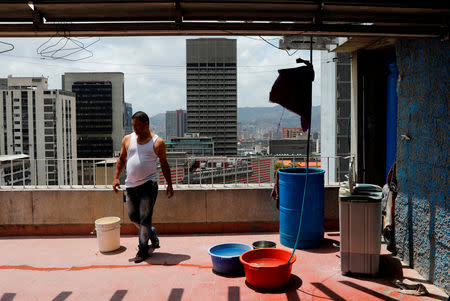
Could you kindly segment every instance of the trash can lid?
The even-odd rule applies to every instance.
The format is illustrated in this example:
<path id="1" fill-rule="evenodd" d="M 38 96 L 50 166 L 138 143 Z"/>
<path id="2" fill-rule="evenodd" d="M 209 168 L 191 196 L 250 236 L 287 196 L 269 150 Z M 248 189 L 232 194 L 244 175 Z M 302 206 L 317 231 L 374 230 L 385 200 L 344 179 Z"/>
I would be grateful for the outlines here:
<path id="1" fill-rule="evenodd" d="M 341 187 L 339 191 L 339 201 L 356 202 L 381 202 L 382 196 L 382 190 L 379 186 L 371 184 L 357 184 L 352 194 L 347 187 Z"/>
<path id="2" fill-rule="evenodd" d="M 372 184 L 359 183 L 361 184 L 356 184 L 356 186 L 354 189 L 354 194 L 371 194 L 379 192 L 381 193 L 382 192 L 382 188 L 376 185 Z"/>
<path id="3" fill-rule="evenodd" d="M 375 195 L 364 195 L 346 194 L 340 194 L 339 197 L 339 201 L 343 202 L 347 202 L 366 203 L 377 203 L 381 202 L 382 196 L 381 198 L 381 193 L 379 196 Z"/>

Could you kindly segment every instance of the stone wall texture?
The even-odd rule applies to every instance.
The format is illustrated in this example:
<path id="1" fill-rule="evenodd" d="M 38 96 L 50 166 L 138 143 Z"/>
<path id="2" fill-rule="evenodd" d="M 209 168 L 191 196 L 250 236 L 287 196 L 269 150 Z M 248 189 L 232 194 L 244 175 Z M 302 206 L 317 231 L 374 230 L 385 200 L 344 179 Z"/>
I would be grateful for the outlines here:
<path id="1" fill-rule="evenodd" d="M 396 201 L 396 211 L 395 215 L 396 229 L 395 237 L 400 256 L 427 279 L 449 292 L 450 226 L 450 217 L 448 180 L 449 160 L 448 152 L 449 120 L 448 112 L 449 102 L 449 41 L 415 39 L 398 41 L 396 45 L 397 66 L 399 71 L 398 92 L 397 162 L 398 195 Z"/>

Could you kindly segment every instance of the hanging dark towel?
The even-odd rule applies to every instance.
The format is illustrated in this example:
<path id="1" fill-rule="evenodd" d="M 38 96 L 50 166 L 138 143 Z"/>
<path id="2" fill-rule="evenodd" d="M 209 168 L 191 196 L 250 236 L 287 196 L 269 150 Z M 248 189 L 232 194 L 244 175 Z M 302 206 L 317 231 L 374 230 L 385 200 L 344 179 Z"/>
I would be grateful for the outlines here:
<path id="1" fill-rule="evenodd" d="M 312 92 L 312 82 L 314 79 L 314 70 L 312 65 L 308 62 L 306 62 L 306 66 L 297 67 L 297 68 L 284 69 L 278 70 L 279 75 L 272 87 L 269 100 L 274 103 L 277 103 L 289 110 L 300 115 L 301 117 L 301 122 L 302 130 L 305 131 L 310 128 L 311 120 Z"/>

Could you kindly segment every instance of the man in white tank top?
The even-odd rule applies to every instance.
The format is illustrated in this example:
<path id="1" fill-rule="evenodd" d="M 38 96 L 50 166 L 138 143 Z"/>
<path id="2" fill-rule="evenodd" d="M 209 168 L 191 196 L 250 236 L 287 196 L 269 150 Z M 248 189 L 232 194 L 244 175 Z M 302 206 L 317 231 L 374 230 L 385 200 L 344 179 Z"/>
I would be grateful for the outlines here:
<path id="1" fill-rule="evenodd" d="M 170 169 L 166 156 L 166 149 L 164 141 L 149 129 L 149 118 L 144 112 L 138 111 L 132 117 L 133 133 L 125 136 L 122 141 L 121 152 L 117 162 L 113 183 L 113 189 L 116 193 L 120 187 L 119 177 L 126 165 L 127 175 L 125 183 L 126 189 L 126 203 L 128 210 L 128 214 L 131 220 L 139 229 L 139 250 L 135 257 L 135 262 L 138 263 L 143 261 L 149 257 L 149 248 L 148 241 L 151 240 L 152 248 L 159 248 L 159 240 L 156 233 L 156 229 L 152 225 L 152 214 L 158 191 L 158 180 L 157 159 L 159 158 L 161 168 L 167 183 L 167 188 L 166 193 L 169 199 L 173 196 L 173 192 Z"/>

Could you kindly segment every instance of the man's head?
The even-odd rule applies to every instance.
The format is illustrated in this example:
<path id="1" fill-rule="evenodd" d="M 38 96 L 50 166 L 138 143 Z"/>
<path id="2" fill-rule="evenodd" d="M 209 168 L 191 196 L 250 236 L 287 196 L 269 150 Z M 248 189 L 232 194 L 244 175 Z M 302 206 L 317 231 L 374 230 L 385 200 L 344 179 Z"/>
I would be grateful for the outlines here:
<path id="1" fill-rule="evenodd" d="M 141 135 L 145 132 L 149 131 L 149 118 L 147 114 L 141 111 L 137 111 L 139 112 L 134 113 L 132 117 L 132 123 L 134 131 L 137 135 Z"/>

